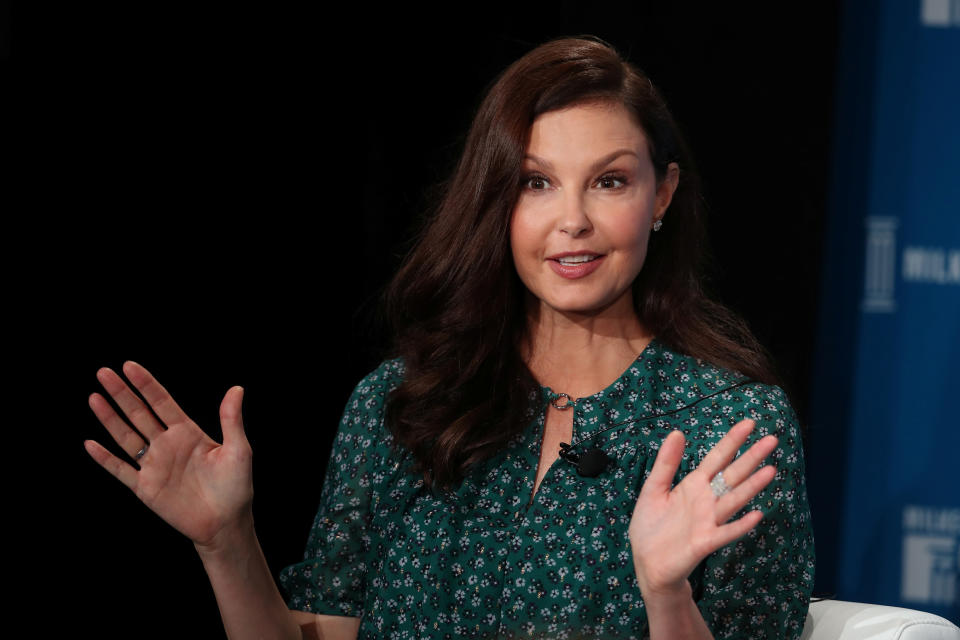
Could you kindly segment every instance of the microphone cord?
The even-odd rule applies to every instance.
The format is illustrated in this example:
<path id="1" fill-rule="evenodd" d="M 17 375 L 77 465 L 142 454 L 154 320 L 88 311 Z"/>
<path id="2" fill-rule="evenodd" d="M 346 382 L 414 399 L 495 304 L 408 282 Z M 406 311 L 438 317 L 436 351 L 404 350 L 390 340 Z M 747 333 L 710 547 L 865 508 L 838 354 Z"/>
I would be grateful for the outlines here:
<path id="1" fill-rule="evenodd" d="M 571 444 L 561 442 L 559 457 L 576 466 L 579 475 L 587 477 L 595 477 L 601 473 L 612 460 L 601 448 L 592 449 L 581 455 L 573 454 L 571 450 L 592 439 L 615 428 L 625 426 L 646 420 L 661 418 L 691 409 L 705 400 L 735 388 L 756 382 L 748 378 L 740 382 L 727 386 L 708 395 L 703 396 L 693 403 L 664 413 L 631 418 L 617 423 L 612 424 Z"/>

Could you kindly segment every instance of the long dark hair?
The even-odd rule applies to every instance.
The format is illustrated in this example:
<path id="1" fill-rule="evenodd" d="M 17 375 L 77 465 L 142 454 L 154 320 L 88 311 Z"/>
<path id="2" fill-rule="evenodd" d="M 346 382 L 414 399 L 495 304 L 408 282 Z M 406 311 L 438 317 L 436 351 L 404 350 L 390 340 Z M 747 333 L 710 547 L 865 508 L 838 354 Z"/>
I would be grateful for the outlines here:
<path id="1" fill-rule="evenodd" d="M 496 80 L 482 102 L 470 128 L 461 157 L 434 212 L 388 289 L 384 302 L 394 328 L 394 355 L 405 359 L 405 381 L 390 395 L 386 418 L 397 444 L 411 451 L 427 487 L 439 489 L 457 486 L 471 466 L 492 456 L 530 422 L 531 401 L 540 388 L 521 356 L 521 346 L 527 326 L 523 302 L 525 290 L 514 268 L 509 241 L 509 220 L 520 191 L 522 162 L 533 120 L 546 112 L 598 100 L 622 103 L 634 116 L 646 136 L 658 183 L 665 177 L 669 163 L 678 162 L 681 177 L 662 229 L 651 236 L 645 263 L 633 286 L 636 312 L 646 328 L 673 349 L 768 383 L 778 383 L 768 356 L 741 318 L 706 295 L 702 283 L 709 255 L 698 178 L 687 147 L 665 103 L 649 79 L 604 42 L 588 38 L 564 38 L 542 44 L 509 66 Z"/>

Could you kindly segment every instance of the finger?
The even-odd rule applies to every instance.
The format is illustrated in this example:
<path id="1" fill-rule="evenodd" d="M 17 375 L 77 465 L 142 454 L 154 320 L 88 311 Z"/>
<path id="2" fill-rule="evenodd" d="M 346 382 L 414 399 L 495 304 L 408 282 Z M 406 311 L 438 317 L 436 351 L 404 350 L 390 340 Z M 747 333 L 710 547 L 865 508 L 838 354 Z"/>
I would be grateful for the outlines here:
<path id="1" fill-rule="evenodd" d="M 751 511 L 740 518 L 727 524 L 720 526 L 717 530 L 714 540 L 715 548 L 718 549 L 736 540 L 744 535 L 752 529 L 762 520 L 763 516 L 762 512 L 758 511 Z"/>
<path id="2" fill-rule="evenodd" d="M 147 440 L 153 439 L 165 430 L 142 401 L 113 370 L 103 367 L 96 374 L 99 381 L 127 417 Z"/>
<path id="3" fill-rule="evenodd" d="M 220 408 L 220 416 L 224 446 L 247 445 L 242 418 L 242 402 L 245 390 L 239 386 L 235 386 L 228 390 L 223 399 Z"/>
<path id="4" fill-rule="evenodd" d="M 766 466 L 751 475 L 730 492 L 718 498 L 716 507 L 717 521 L 718 526 L 726 523 L 735 513 L 741 509 L 770 483 L 776 474 L 776 468 L 772 466 Z"/>
<path id="5" fill-rule="evenodd" d="M 85 440 L 84 445 L 86 450 L 93 459 L 102 467 L 126 486 L 134 491 L 137 483 L 137 472 L 133 467 L 125 463 L 105 449 L 101 444 L 91 440 Z"/>
<path id="6" fill-rule="evenodd" d="M 678 469 L 684 451 L 685 439 L 681 431 L 676 430 L 669 433 L 662 443 L 649 476 L 643 486 L 643 490 L 650 489 L 669 493 L 672 487 L 672 483 Z"/>
<path id="7" fill-rule="evenodd" d="M 126 361 L 123 366 L 123 371 L 148 402 L 160 419 L 168 426 L 189 422 L 189 418 L 174 400 L 167 390 L 143 367 L 134 361 Z"/>
<path id="8" fill-rule="evenodd" d="M 739 449 L 746 440 L 755 425 L 755 420 L 747 419 L 736 423 L 702 460 L 698 468 L 710 478 L 730 464 Z"/>
<path id="9" fill-rule="evenodd" d="M 127 424 L 113 409 L 107 400 L 98 393 L 93 393 L 88 399 L 88 404 L 99 420 L 108 431 L 115 441 L 132 459 L 138 453 L 147 442 Z"/>
<path id="10" fill-rule="evenodd" d="M 746 478 L 761 465 L 764 459 L 776 448 L 778 441 L 777 436 L 769 435 L 756 442 L 745 452 L 738 457 L 723 470 L 723 476 L 728 485 L 732 487 L 736 486 Z"/>

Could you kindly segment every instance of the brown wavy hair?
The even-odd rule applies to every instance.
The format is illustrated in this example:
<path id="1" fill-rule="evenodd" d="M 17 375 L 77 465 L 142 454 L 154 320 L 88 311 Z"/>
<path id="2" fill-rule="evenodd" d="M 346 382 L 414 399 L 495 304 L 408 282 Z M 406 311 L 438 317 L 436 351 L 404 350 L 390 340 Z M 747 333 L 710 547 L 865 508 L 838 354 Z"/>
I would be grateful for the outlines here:
<path id="1" fill-rule="evenodd" d="M 394 356 L 403 357 L 406 369 L 404 381 L 389 397 L 386 418 L 397 444 L 411 451 L 427 488 L 442 489 L 457 486 L 471 466 L 492 457 L 529 424 L 539 386 L 520 354 L 526 328 L 523 286 L 513 265 L 509 237 L 510 217 L 520 192 L 522 163 L 532 123 L 540 114 L 588 102 L 607 101 L 622 104 L 632 113 L 646 136 L 658 183 L 666 176 L 668 163 L 678 162 L 681 176 L 662 229 L 651 236 L 645 263 L 632 288 L 637 314 L 646 328 L 672 349 L 745 374 L 760 382 L 779 383 L 767 354 L 740 316 L 708 297 L 703 287 L 709 252 L 697 173 L 681 134 L 662 97 L 641 70 L 624 60 L 610 45 L 591 37 L 556 39 L 537 47 L 513 63 L 497 78 L 483 100 L 469 130 L 463 153 L 414 247 L 386 291 L 385 307 L 394 329 Z"/>

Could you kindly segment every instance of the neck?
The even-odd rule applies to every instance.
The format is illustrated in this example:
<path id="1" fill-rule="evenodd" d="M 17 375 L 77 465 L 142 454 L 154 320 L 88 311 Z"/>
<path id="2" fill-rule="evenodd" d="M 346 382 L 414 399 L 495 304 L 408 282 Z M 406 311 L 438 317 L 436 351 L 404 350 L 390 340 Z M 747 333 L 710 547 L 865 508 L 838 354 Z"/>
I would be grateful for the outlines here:
<path id="1" fill-rule="evenodd" d="M 559 393 L 566 393 L 573 398 L 589 396 L 608 386 L 620 375 L 647 345 L 653 337 L 643 326 L 632 307 L 632 300 L 625 298 L 625 304 L 617 304 L 595 313 L 586 314 L 562 312 L 547 308 L 534 299 L 528 306 L 528 336 L 524 349 L 524 359 L 534 376 L 540 383 Z"/>

